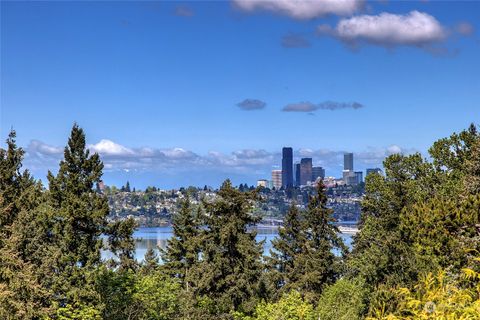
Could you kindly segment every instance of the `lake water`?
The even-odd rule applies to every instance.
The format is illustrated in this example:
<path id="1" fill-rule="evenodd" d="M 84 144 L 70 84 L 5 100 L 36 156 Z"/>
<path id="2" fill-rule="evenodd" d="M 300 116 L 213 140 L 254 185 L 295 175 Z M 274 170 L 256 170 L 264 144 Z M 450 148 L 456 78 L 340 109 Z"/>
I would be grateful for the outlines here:
<path id="1" fill-rule="evenodd" d="M 171 226 L 164 226 L 162 227 L 141 227 L 136 230 L 133 235 L 136 241 L 136 248 L 135 257 L 137 261 L 142 261 L 146 252 L 149 248 L 153 248 L 158 253 L 158 248 L 165 249 L 168 240 L 173 236 L 173 230 Z M 256 240 L 259 241 L 265 240 L 264 249 L 264 255 L 268 255 L 272 247 L 271 242 L 278 234 L 277 228 L 257 228 L 257 233 Z M 352 244 L 352 234 L 340 233 L 341 236 L 345 244 L 350 248 Z M 107 259 L 114 256 L 108 251 L 102 251 L 102 258 Z"/>

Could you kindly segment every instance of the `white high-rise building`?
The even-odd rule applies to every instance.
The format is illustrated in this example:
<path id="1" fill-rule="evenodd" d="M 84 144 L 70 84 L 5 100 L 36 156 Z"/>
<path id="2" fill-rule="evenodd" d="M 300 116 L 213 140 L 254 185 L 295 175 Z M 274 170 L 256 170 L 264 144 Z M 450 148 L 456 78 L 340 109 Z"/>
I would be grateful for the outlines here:
<path id="1" fill-rule="evenodd" d="M 282 187 L 282 170 L 272 170 L 272 183 L 274 188 L 278 190 L 279 189 Z"/>

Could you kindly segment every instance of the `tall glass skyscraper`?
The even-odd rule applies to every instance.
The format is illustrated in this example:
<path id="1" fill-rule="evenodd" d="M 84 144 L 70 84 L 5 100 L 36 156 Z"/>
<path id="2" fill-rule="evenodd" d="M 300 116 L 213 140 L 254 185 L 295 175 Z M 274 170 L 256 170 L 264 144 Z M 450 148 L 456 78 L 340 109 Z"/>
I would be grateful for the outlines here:
<path id="1" fill-rule="evenodd" d="M 295 186 L 300 186 L 300 176 L 301 168 L 300 163 L 296 163 L 295 166 Z"/>
<path id="2" fill-rule="evenodd" d="M 345 153 L 344 156 L 344 170 L 349 171 L 353 171 L 353 153 Z"/>
<path id="3" fill-rule="evenodd" d="M 284 147 L 282 150 L 282 186 L 287 187 L 293 187 L 293 149 L 290 147 Z"/>
<path id="4" fill-rule="evenodd" d="M 307 182 L 312 182 L 312 158 L 303 158 L 301 159 L 300 168 L 300 185 L 306 185 L 309 183 Z"/>

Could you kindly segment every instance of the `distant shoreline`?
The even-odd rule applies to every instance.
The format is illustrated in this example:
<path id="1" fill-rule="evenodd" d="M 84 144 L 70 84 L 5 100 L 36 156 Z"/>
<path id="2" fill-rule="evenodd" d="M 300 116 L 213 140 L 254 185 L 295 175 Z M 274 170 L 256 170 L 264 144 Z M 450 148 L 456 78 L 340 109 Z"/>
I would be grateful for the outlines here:
<path id="1" fill-rule="evenodd" d="M 340 232 L 341 233 L 345 234 L 349 234 L 353 235 L 359 232 L 358 226 L 357 228 L 358 222 L 356 221 L 346 221 L 344 222 L 336 222 L 335 224 L 338 228 Z M 264 224 L 260 223 L 253 226 L 252 225 L 251 229 L 262 230 L 272 230 L 270 231 L 276 230 L 283 225 L 281 224 Z M 169 227 L 173 227 L 173 223 L 165 223 L 167 224 L 157 225 L 156 226 L 140 225 L 137 227 L 141 228 L 148 228 Z"/>

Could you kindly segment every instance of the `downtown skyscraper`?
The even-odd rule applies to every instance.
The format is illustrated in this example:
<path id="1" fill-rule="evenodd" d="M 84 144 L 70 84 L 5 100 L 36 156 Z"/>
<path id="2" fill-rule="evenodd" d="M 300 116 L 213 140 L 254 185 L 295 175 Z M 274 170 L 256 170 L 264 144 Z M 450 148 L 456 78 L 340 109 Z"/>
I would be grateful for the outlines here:
<path id="1" fill-rule="evenodd" d="M 290 147 L 284 147 L 282 150 L 282 186 L 285 187 L 293 187 L 293 149 Z"/>
<path id="2" fill-rule="evenodd" d="M 312 182 L 313 175 L 312 174 L 312 158 L 302 158 L 300 164 L 300 181 L 296 183 L 300 186 L 305 185 L 306 185 L 310 182 Z"/>
<path id="3" fill-rule="evenodd" d="M 353 171 L 354 166 L 353 165 L 353 153 L 345 153 L 344 156 L 344 170 L 347 171 Z"/>

